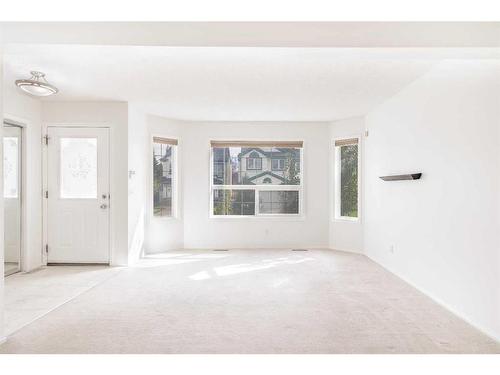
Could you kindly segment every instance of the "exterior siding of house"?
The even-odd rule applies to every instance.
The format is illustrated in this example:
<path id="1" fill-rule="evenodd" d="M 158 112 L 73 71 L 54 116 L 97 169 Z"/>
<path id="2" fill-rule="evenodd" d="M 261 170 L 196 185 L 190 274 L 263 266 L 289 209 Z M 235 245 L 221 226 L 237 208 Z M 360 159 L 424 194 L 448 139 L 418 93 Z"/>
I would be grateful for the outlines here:
<path id="1" fill-rule="evenodd" d="M 273 149 L 272 152 L 263 152 L 259 149 L 252 149 L 243 149 L 239 156 L 241 172 L 241 175 L 250 180 L 249 184 L 264 184 L 266 183 L 275 185 L 282 184 L 286 184 L 286 171 L 291 159 L 295 164 L 298 172 L 300 169 L 300 151 L 290 151 L 290 149 Z M 261 160 L 261 169 L 249 169 L 249 160 L 258 156 Z M 281 160 L 281 169 L 273 169 L 273 160 Z"/>

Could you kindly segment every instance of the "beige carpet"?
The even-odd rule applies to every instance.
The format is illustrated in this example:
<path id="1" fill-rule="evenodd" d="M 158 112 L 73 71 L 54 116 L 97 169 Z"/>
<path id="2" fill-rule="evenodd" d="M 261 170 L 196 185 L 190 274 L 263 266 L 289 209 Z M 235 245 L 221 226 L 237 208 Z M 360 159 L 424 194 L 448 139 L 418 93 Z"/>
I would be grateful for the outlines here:
<path id="1" fill-rule="evenodd" d="M 500 346 L 414 289 L 363 256 L 327 250 L 296 252 L 281 250 L 233 250 L 228 252 L 206 251 L 171 252 L 144 260 L 136 267 L 125 269 L 13 334 L 0 349 L 4 353 L 485 353 L 500 352 Z"/>

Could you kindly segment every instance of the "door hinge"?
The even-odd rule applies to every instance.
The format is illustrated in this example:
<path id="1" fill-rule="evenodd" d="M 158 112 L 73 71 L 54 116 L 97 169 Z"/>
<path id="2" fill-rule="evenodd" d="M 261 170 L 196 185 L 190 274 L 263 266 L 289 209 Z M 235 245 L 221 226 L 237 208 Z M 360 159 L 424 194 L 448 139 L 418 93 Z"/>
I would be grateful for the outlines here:
<path id="1" fill-rule="evenodd" d="M 45 145 L 48 145 L 49 141 L 49 137 L 48 134 L 43 137 Z"/>
<path id="2" fill-rule="evenodd" d="M 49 251 L 49 247 L 47 243 L 45 246 L 45 252 L 48 253 Z"/>
<path id="3" fill-rule="evenodd" d="M 46 193 L 44 194 L 45 198 L 48 198 L 48 190 L 44 192 Z"/>

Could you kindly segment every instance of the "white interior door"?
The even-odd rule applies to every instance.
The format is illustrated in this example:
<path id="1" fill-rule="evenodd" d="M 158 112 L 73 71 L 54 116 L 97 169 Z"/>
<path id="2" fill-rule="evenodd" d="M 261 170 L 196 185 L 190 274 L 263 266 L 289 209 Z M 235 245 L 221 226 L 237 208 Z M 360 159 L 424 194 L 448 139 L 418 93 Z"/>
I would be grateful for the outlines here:
<path id="1" fill-rule="evenodd" d="M 47 225 L 48 263 L 109 263 L 109 214 L 110 210 L 109 179 L 109 153 L 108 128 L 48 127 L 48 150 L 47 154 L 48 172 L 47 178 L 48 196 Z"/>

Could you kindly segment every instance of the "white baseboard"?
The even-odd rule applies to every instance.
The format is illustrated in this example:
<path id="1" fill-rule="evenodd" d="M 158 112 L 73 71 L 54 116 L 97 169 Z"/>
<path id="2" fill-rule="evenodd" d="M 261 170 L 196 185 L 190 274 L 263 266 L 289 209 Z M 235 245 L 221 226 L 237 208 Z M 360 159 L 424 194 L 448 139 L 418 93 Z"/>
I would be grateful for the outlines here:
<path id="1" fill-rule="evenodd" d="M 412 282 L 398 272 L 392 269 L 388 266 L 381 263 L 372 257 L 366 254 L 363 254 L 368 258 L 385 269 L 386 270 L 402 280 L 428 297 L 440 306 L 447 310 L 473 327 L 496 342 L 500 343 L 500 336 L 490 331 L 484 327 L 474 322 L 468 317 L 464 315 L 460 312 L 450 306 L 439 298 L 434 295 L 426 290 L 423 289 Z"/>
<path id="2" fill-rule="evenodd" d="M 237 247 L 223 246 L 201 247 L 180 248 L 172 249 L 168 249 L 161 251 L 149 251 L 145 250 L 143 255 L 145 256 L 166 253 L 164 252 L 187 251 L 209 251 L 215 249 L 245 250 L 288 250 L 296 248 L 315 250 L 337 250 L 331 248 L 327 245 L 323 246 L 312 246 L 296 245 L 298 246 L 282 247 Z"/>
<path id="3" fill-rule="evenodd" d="M 344 249 L 336 248 L 331 246 L 327 249 L 331 250 L 343 252 L 351 253 L 355 254 L 364 255 L 364 252 L 361 250 L 354 250 Z"/>

